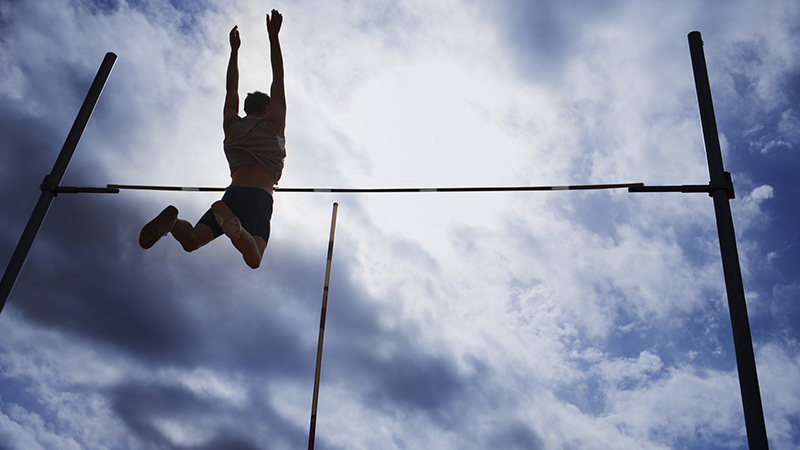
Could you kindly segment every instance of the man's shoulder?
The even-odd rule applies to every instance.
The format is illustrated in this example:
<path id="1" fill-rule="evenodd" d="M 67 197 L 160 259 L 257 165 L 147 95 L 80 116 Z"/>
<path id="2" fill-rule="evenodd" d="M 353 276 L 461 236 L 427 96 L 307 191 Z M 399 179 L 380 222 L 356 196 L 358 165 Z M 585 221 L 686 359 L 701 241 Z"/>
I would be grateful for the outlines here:
<path id="1" fill-rule="evenodd" d="M 228 125 L 228 127 L 239 125 L 250 124 L 259 122 L 251 119 L 259 119 L 253 116 L 239 116 L 238 114 L 234 117 L 230 118 Z"/>

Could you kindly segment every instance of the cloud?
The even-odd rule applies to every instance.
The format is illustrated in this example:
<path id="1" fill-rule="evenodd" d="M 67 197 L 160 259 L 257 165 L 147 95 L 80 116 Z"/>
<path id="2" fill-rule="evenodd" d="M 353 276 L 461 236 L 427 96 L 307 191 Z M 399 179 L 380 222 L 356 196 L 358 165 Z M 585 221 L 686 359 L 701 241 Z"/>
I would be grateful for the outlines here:
<path id="1" fill-rule="evenodd" d="M 729 394 L 738 390 L 736 376 L 732 373 L 694 373 L 690 370 L 674 369 L 664 378 L 640 389 L 622 390 L 608 394 L 611 406 L 608 419 L 622 426 L 631 435 L 644 439 L 652 439 L 669 447 L 677 445 L 696 445 L 700 442 L 714 442 L 722 448 L 733 445 L 744 435 L 738 396 Z"/>
<path id="2" fill-rule="evenodd" d="M 772 441 L 776 447 L 787 445 L 791 446 L 796 425 L 793 425 L 797 412 L 791 411 L 798 398 L 799 393 L 797 387 L 787 382 L 800 373 L 800 360 L 798 356 L 796 343 L 793 342 L 786 346 L 772 343 L 756 350 L 756 356 L 760 364 L 759 377 L 763 386 L 762 395 L 764 403 L 770 405 L 766 413 L 769 417 L 769 431 Z"/>
<path id="3" fill-rule="evenodd" d="M 328 448 L 724 448 L 745 444 L 711 200 L 706 195 L 636 194 L 618 191 L 491 194 L 338 195 L 278 193 L 272 235 L 262 268 L 251 272 L 224 238 L 188 255 L 169 237 L 145 253 L 135 243 L 140 226 L 171 203 L 190 221 L 199 217 L 218 194 L 124 192 L 115 196 L 57 196 L 0 322 L 5 337 L 0 347 L 0 438 L 24 448 L 294 448 L 306 444 L 331 203 L 340 203 L 326 326 L 317 444 Z M 289 107 L 287 168 L 281 186 L 546 185 L 640 181 L 649 184 L 704 184 L 708 178 L 685 37 L 693 28 L 703 30 L 728 169 L 734 172 L 738 198 L 733 203 L 771 439 L 791 448 L 796 405 L 784 381 L 796 374 L 793 234 L 796 223 L 792 201 L 796 51 L 792 45 L 794 3 L 775 0 L 762 8 L 745 1 L 699 8 L 686 2 L 666 8 L 630 1 L 578 2 L 567 6 L 514 2 L 416 2 L 395 5 L 365 0 L 343 6 L 314 0 L 281 5 Z M 156 2 L 48 2 L 0 6 L 0 134 L 3 144 L 0 250 L 8 256 L 105 51 L 120 56 L 67 174 L 66 185 L 125 183 L 224 186 L 228 181 L 220 124 L 228 30 L 236 23 L 242 32 L 241 89 L 264 89 L 269 78 L 263 5 L 244 2 L 177 5 Z"/>

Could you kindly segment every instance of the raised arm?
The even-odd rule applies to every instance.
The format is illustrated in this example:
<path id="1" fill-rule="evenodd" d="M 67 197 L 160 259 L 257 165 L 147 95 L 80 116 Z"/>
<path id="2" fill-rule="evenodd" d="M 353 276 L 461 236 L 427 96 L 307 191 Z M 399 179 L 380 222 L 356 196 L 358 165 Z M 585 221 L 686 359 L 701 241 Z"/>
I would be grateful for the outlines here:
<path id="1" fill-rule="evenodd" d="M 241 44 L 237 25 L 230 32 L 229 38 L 231 50 L 226 79 L 226 94 L 223 113 L 223 130 L 226 130 L 229 125 L 238 118 L 239 106 L 238 83 L 239 79 L 238 64 L 238 51 Z"/>
<path id="2" fill-rule="evenodd" d="M 275 131 L 282 135 L 284 134 L 286 118 L 286 102 L 284 86 L 284 71 L 282 54 L 278 35 L 280 31 L 283 19 L 281 14 L 276 10 L 272 9 L 271 15 L 266 15 L 267 28 L 270 45 L 270 57 L 273 79 L 270 92 L 271 104 L 268 114 L 268 121 Z"/>

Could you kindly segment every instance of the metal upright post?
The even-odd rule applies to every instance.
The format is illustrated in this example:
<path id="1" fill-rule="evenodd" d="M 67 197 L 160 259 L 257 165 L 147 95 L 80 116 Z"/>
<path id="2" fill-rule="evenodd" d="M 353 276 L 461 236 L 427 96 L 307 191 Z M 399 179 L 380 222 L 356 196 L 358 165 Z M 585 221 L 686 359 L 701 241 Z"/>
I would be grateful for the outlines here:
<path id="1" fill-rule="evenodd" d="M 26 258 L 46 215 L 52 201 L 58 192 L 58 188 L 73 154 L 116 60 L 117 56 L 109 52 L 105 57 L 89 90 L 50 174 L 46 176 L 40 187 L 42 192 L 8 265 L 0 283 L 0 313 L 8 298 Z"/>
<path id="2" fill-rule="evenodd" d="M 699 32 L 693 31 L 688 36 L 701 120 L 710 176 L 710 194 L 713 198 L 729 307 L 730 312 L 736 358 L 749 447 L 752 450 L 768 450 L 768 444 L 748 316 L 731 212 L 730 201 L 734 196 L 730 173 L 724 171 L 718 133 L 712 101 L 702 39 Z"/>

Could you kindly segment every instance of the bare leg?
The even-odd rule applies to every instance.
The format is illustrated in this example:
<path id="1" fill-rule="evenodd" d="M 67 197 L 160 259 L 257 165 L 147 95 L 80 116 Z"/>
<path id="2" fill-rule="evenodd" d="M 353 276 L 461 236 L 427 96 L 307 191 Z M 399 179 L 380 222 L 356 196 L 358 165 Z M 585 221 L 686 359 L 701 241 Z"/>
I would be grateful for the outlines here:
<path id="1" fill-rule="evenodd" d="M 178 209 L 171 205 L 166 208 L 155 218 L 144 226 L 140 234 L 139 242 L 141 247 L 147 249 L 151 247 L 162 237 L 171 232 L 174 238 L 179 241 L 184 249 L 189 252 L 201 247 L 214 239 L 213 233 L 209 227 L 203 224 L 193 227 L 189 222 L 177 218 L 178 214 Z"/>
<path id="2" fill-rule="evenodd" d="M 225 234 L 230 238 L 233 245 L 242 255 L 248 266 L 254 269 L 259 267 L 266 245 L 265 240 L 258 236 L 254 237 L 246 230 L 242 228 L 239 220 L 222 201 L 216 201 L 211 208 L 217 221 Z"/>
<path id="3" fill-rule="evenodd" d="M 185 251 L 190 252 L 195 250 L 207 244 L 214 239 L 213 231 L 206 225 L 201 223 L 194 227 L 188 222 L 181 219 L 177 219 L 172 227 L 171 232 L 173 236 L 182 246 Z"/>

